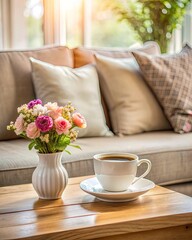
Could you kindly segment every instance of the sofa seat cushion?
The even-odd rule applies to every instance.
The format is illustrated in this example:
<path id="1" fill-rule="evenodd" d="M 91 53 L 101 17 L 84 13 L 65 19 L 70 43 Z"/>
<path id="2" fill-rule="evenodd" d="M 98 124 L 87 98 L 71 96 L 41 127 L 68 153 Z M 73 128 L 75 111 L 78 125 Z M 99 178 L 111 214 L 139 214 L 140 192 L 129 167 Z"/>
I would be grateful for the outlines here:
<path id="1" fill-rule="evenodd" d="M 0 140 L 4 140 L 18 138 L 13 132 L 7 131 L 6 127 L 10 122 L 15 120 L 17 116 L 17 107 L 21 106 L 22 104 L 26 103 L 35 98 L 35 94 L 33 88 L 31 73 L 31 65 L 28 57 L 33 57 L 46 62 L 56 65 L 66 66 L 73 67 L 73 51 L 65 47 L 60 46 L 54 47 L 45 47 L 45 48 L 28 51 L 6 51 L 0 52 L 0 84 L 1 88 L 0 101 L 0 111 L 1 115 L 0 128 Z"/>
<path id="2" fill-rule="evenodd" d="M 94 174 L 92 158 L 94 154 L 105 152 L 131 152 L 137 154 L 142 158 L 147 158 L 151 160 L 152 164 L 152 169 L 147 178 L 150 179 L 156 183 L 165 185 L 188 182 L 192 181 L 192 133 L 181 135 L 179 135 L 171 131 L 161 131 L 157 132 L 150 132 L 123 137 L 113 136 L 115 137 L 84 138 L 78 139 L 77 144 L 81 145 L 82 151 L 75 149 L 71 149 L 72 155 L 64 154 L 62 161 L 66 168 L 70 177 Z M 12 185 L 31 182 L 31 176 L 34 169 L 38 162 L 38 158 L 36 153 L 27 149 L 28 142 L 19 138 L 18 140 L 2 141 L 0 145 L 1 158 L 0 161 L 0 186 Z M 143 171 L 145 166 L 140 166 L 138 173 L 139 174 Z"/>
<path id="3" fill-rule="evenodd" d="M 192 182 L 187 182 L 189 183 L 182 183 L 178 184 L 166 185 L 166 189 L 167 188 L 174 191 L 187 195 L 192 197 Z"/>

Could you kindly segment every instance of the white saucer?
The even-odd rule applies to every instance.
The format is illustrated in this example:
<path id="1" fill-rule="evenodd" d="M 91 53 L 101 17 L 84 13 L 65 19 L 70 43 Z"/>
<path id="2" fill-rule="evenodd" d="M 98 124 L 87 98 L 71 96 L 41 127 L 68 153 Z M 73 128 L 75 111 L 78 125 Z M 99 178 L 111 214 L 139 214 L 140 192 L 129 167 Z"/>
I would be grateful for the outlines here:
<path id="1" fill-rule="evenodd" d="M 80 188 L 84 191 L 94 196 L 103 201 L 112 202 L 123 202 L 130 201 L 134 200 L 151 189 L 155 187 L 155 185 L 152 181 L 143 178 L 139 180 L 134 184 L 129 187 L 126 191 L 118 192 L 110 192 L 103 189 L 98 181 L 96 177 L 95 177 L 84 180 L 80 184 Z"/>

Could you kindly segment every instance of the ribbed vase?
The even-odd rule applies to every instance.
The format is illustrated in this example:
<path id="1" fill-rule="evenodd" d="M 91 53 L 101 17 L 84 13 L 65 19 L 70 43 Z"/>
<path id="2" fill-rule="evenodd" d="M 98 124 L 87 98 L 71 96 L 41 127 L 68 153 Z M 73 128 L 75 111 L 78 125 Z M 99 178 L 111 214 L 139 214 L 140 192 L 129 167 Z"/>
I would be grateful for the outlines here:
<path id="1" fill-rule="evenodd" d="M 63 166 L 61 162 L 62 152 L 57 153 L 43 154 L 38 153 L 39 158 L 39 162 L 37 167 L 33 173 L 32 178 L 32 184 L 38 195 L 40 199 L 56 199 L 61 198 L 61 196 L 68 182 L 68 175 L 66 170 Z"/>

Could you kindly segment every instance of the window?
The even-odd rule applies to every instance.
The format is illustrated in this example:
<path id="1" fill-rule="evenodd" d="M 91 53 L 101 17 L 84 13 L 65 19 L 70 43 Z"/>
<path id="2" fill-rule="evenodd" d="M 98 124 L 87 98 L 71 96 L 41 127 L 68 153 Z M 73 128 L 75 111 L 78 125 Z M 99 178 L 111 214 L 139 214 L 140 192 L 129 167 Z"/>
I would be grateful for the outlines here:
<path id="1" fill-rule="evenodd" d="M 65 4 L 63 4 L 63 6 L 66 16 L 66 26 L 62 26 L 65 27 L 66 27 L 66 42 L 69 47 L 75 47 L 83 44 L 83 23 L 82 25 L 83 19 L 83 0 L 65 0 Z"/>
<path id="2" fill-rule="evenodd" d="M 101 0 L 93 0 L 92 3 L 92 18 L 91 25 L 92 23 L 91 41 L 90 41 L 92 46 L 101 47 L 119 47 L 119 46 L 123 47 L 127 47 L 136 42 L 136 36 L 134 32 L 128 25 L 126 22 L 120 22 L 110 8 L 106 6 L 105 1 Z"/>
<path id="3" fill-rule="evenodd" d="M 31 48 L 36 47 L 43 46 L 44 42 L 43 33 L 43 5 L 41 0 L 26 0 L 24 12 L 24 20 L 26 23 L 26 43 L 27 47 Z"/>
<path id="4" fill-rule="evenodd" d="M 43 22 L 43 4 L 41 0 L 9 0 L 11 1 L 4 0 L 0 0 L 0 14 L 1 18 L 0 33 L 1 31 L 0 40 L 0 47 L 4 49 L 8 49 L 12 48 L 16 49 L 21 48 L 21 49 L 26 48 L 40 47 L 44 44 L 43 37 L 43 28 L 42 30 Z"/>
<path id="5" fill-rule="evenodd" d="M 136 38 L 134 32 L 125 22 L 119 22 L 117 18 L 111 10 L 107 6 L 103 0 L 72 0 L 68 1 L 64 0 L 65 3 L 61 6 L 60 4 L 60 15 L 65 15 L 66 19 L 66 42 L 69 47 L 75 47 L 80 45 L 84 45 L 90 47 L 126 47 L 136 42 Z M 63 2 L 63 0 L 59 3 Z M 65 25 L 62 26 L 65 27 Z"/>
<path id="6" fill-rule="evenodd" d="M 181 49 L 183 45 L 183 44 L 188 43 L 192 45 L 192 3 L 190 3 L 187 10 L 186 14 L 184 18 L 183 24 L 179 29 L 175 30 L 173 37 L 170 51 L 173 52 L 179 52 Z"/>
<path id="7" fill-rule="evenodd" d="M 184 21 L 182 31 L 182 37 L 183 42 L 187 42 L 191 44 L 192 44 L 192 3 L 190 3 L 189 7 L 188 7 L 186 15 Z"/>
<path id="8" fill-rule="evenodd" d="M 67 45 L 70 47 L 82 46 L 83 45 L 87 47 L 128 47 L 137 42 L 136 34 L 132 28 L 125 22 L 120 22 L 115 15 L 109 6 L 114 0 L 105 1 L 101 0 L 8 0 L 0 0 L 0 49 L 16 48 L 35 48 L 50 44 L 58 44 Z M 177 51 L 181 49 L 183 42 L 188 42 L 192 44 L 192 2 L 189 7 L 181 29 L 175 31 L 174 37 L 172 43 L 172 51 Z"/>
<path id="9" fill-rule="evenodd" d="M 69 1 L 65 0 L 59 0 L 61 1 L 65 1 L 65 12 L 67 25 L 66 26 L 66 44 L 71 47 L 75 47 L 81 45 L 89 47 L 127 47 L 138 42 L 136 34 L 132 28 L 125 22 L 120 22 L 109 6 L 114 0 L 107 1 L 99 0 L 73 0 Z M 184 42 L 192 43 L 192 2 L 188 8 L 187 13 L 184 20 L 183 25 L 180 29 L 176 30 L 172 41 L 171 48 L 172 53 L 181 49 Z M 60 14 L 63 14 L 62 10 Z"/>

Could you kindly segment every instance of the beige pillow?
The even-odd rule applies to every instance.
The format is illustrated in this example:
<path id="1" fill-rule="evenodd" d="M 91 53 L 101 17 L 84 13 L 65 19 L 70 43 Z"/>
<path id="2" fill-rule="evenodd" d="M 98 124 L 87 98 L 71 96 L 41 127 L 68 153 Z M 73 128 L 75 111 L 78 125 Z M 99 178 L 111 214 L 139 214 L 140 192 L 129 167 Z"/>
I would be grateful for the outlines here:
<path id="1" fill-rule="evenodd" d="M 112 134 L 107 127 L 101 102 L 100 92 L 97 71 L 93 65 L 87 65 L 83 67 L 74 69 L 69 67 L 65 67 L 57 66 L 40 61 L 33 58 L 30 58 L 32 65 L 32 72 L 34 87 L 35 87 L 36 97 L 41 99 L 44 103 L 49 102 L 56 102 L 60 105 L 65 105 L 69 101 L 73 102 L 72 103 L 81 114 L 83 114 L 86 119 L 87 123 L 87 129 L 80 129 L 79 137 L 107 136 L 111 136 Z"/>
<path id="2" fill-rule="evenodd" d="M 186 45 L 181 52 L 177 54 L 158 56 L 151 56 L 137 52 L 133 53 L 136 59 L 140 66 L 144 76 L 147 82 L 152 89 L 156 95 L 173 127 L 175 131 L 179 133 L 188 132 L 192 132 L 192 48 Z"/>
<path id="3" fill-rule="evenodd" d="M 96 62 L 96 66 L 99 74 L 102 91 L 109 109 L 112 125 L 113 130 L 116 134 L 123 135 L 140 133 L 146 131 L 159 130 L 163 130 L 170 129 L 170 126 L 162 111 L 162 110 L 153 94 L 150 90 L 145 82 L 140 75 L 138 66 L 134 59 L 116 59 L 103 56 L 97 54 L 95 57 Z"/>

